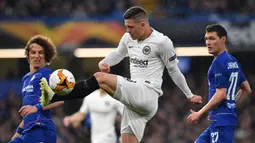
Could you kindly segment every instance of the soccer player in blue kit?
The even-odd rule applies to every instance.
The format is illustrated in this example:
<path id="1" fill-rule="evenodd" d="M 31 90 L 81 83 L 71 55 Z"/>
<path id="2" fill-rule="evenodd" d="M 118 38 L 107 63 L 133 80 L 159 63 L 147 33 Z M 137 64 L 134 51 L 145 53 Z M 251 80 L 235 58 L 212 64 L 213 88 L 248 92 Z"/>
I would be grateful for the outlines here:
<path id="1" fill-rule="evenodd" d="M 187 118 L 189 123 L 195 123 L 205 114 L 209 111 L 209 116 L 210 124 L 208 128 L 197 138 L 196 143 L 234 143 L 234 133 L 237 126 L 237 119 L 236 106 L 243 102 L 251 93 L 251 89 L 249 84 L 242 72 L 236 59 L 227 52 L 226 44 L 227 36 L 227 32 L 223 26 L 216 24 L 212 25 L 208 25 L 206 28 L 205 40 L 209 53 L 213 55 L 214 59 L 210 67 L 208 72 L 209 94 L 208 103 L 201 109 L 197 112 L 191 110 L 192 113 Z"/>
<path id="2" fill-rule="evenodd" d="M 45 36 L 40 35 L 36 35 L 29 40 L 25 48 L 25 54 L 30 66 L 30 72 L 25 75 L 22 79 L 22 103 L 23 107 L 19 111 L 23 118 L 23 119 L 16 131 L 16 132 L 12 139 L 9 143 L 56 143 L 56 129 L 54 124 L 51 118 L 51 110 L 50 109 L 59 106 L 65 102 L 56 102 L 44 107 L 43 108 L 39 102 L 39 99 L 41 95 L 40 84 L 40 79 L 43 77 L 48 80 L 52 70 L 47 67 L 56 56 L 56 48 L 51 39 Z"/>

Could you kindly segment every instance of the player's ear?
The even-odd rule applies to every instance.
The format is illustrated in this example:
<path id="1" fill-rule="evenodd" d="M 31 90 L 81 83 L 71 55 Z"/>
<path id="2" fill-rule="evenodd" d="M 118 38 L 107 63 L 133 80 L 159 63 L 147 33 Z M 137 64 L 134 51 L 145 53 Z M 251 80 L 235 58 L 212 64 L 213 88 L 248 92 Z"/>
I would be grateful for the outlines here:
<path id="1" fill-rule="evenodd" d="M 223 36 L 221 39 L 222 43 L 225 43 L 226 41 L 226 36 Z"/>
<path id="2" fill-rule="evenodd" d="M 143 27 L 145 26 L 145 22 L 143 21 L 141 24 L 142 28 Z"/>

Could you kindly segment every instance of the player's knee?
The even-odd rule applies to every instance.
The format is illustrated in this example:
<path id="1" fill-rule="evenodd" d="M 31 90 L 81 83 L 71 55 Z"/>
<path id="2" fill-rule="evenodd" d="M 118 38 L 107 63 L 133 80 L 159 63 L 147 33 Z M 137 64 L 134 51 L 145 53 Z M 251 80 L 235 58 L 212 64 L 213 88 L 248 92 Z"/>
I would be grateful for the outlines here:
<path id="1" fill-rule="evenodd" d="M 96 72 L 94 75 L 99 84 L 101 84 L 105 83 L 107 77 L 107 73 L 101 72 Z"/>

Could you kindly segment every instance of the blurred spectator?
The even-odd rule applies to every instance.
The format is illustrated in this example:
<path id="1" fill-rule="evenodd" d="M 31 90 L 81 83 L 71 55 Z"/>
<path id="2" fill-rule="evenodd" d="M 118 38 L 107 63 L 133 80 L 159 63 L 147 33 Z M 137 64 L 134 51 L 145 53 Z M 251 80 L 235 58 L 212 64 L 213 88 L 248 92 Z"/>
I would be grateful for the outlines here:
<path id="1" fill-rule="evenodd" d="M 53 0 L 55 1 L 47 0 L 19 0 L 15 1 L 11 0 L 0 0 L 0 16 L 11 17 L 28 17 L 61 16 L 84 16 L 86 17 L 87 15 L 94 16 L 111 16 L 112 13 L 116 11 L 117 12 L 121 12 L 125 11 L 129 7 L 134 5 L 136 0 L 116 0 L 118 1 L 112 0 L 74 0 L 76 1 L 70 0 Z"/>
<path id="2" fill-rule="evenodd" d="M 8 114 L 7 105 L 5 100 L 0 100 L 0 122 L 3 122 L 8 119 Z"/>
<path id="3" fill-rule="evenodd" d="M 140 4 L 145 7 L 150 7 L 154 0 L 147 1 L 137 0 L 74 0 L 53 0 L 55 1 L 47 0 L 16 0 L 18 1 L 10 0 L 0 0 L 0 16 L 13 17 L 30 17 L 53 16 L 92 16 L 109 16 L 111 17 L 114 12 L 119 12 L 123 13 L 125 10 L 134 5 Z M 153 16 L 158 16 L 154 13 L 160 14 L 160 16 L 165 15 L 172 17 L 181 17 L 186 18 L 191 15 L 191 11 L 198 14 L 203 13 L 227 14 L 236 13 L 247 14 L 251 14 L 255 12 L 255 0 L 231 0 L 233 1 L 225 0 L 170 0 L 159 0 L 153 9 L 147 10 L 152 12 Z"/>

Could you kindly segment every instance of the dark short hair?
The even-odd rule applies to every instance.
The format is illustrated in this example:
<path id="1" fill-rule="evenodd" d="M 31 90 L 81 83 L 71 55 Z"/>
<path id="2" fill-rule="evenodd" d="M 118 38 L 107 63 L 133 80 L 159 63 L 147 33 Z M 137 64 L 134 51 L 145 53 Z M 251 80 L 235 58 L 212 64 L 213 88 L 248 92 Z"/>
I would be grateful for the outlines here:
<path id="1" fill-rule="evenodd" d="M 222 38 L 224 36 L 226 36 L 227 39 L 227 32 L 224 27 L 218 24 L 213 24 L 211 25 L 207 25 L 206 28 L 206 32 L 216 32 L 219 37 Z"/>
<path id="2" fill-rule="evenodd" d="M 134 6 L 130 8 L 124 13 L 123 18 L 126 19 L 132 19 L 143 18 L 147 19 L 148 17 L 147 18 L 147 13 L 142 7 L 138 6 Z"/>
<path id="3" fill-rule="evenodd" d="M 55 58 L 57 54 L 56 49 L 56 47 L 50 38 L 46 36 L 40 35 L 36 35 L 32 37 L 31 38 L 27 43 L 25 49 L 25 54 L 27 59 L 29 60 L 29 52 L 31 44 L 35 43 L 39 45 L 44 49 L 45 55 L 45 60 L 48 64 L 52 62 L 51 61 Z"/>

